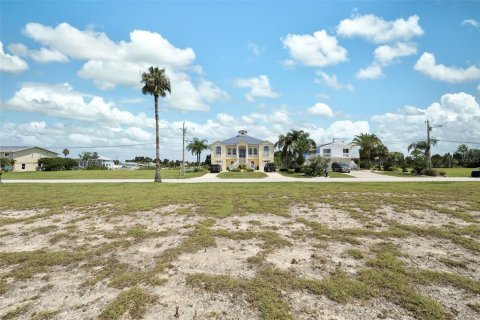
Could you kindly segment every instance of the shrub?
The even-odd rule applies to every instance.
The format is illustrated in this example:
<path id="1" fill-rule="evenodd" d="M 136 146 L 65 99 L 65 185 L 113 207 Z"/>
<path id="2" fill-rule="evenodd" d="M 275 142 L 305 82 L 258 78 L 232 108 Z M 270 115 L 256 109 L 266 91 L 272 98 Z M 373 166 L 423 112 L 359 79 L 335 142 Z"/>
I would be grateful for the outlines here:
<path id="1" fill-rule="evenodd" d="M 447 175 L 446 172 L 443 171 L 439 171 L 438 174 L 443 177 L 445 177 Z"/>
<path id="2" fill-rule="evenodd" d="M 318 155 L 314 155 L 309 158 L 308 162 L 309 163 L 302 168 L 306 176 L 312 177 L 316 177 L 324 175 L 325 171 L 328 169 L 329 159 L 323 157 Z"/>
<path id="3" fill-rule="evenodd" d="M 438 176 L 438 172 L 436 170 L 432 169 L 427 169 L 422 172 L 424 175 L 431 176 Z"/>
<path id="4" fill-rule="evenodd" d="M 246 170 L 247 168 L 248 167 L 244 164 L 240 164 L 237 168 L 241 170 Z"/>
<path id="5" fill-rule="evenodd" d="M 72 168 L 77 166 L 78 165 L 76 160 L 69 158 L 40 158 L 38 161 L 38 165 L 43 169 L 41 170 L 50 171 L 71 170 Z"/>
<path id="6" fill-rule="evenodd" d="M 193 172 L 203 172 L 204 170 L 204 168 L 200 167 L 198 168 L 194 168 Z"/>

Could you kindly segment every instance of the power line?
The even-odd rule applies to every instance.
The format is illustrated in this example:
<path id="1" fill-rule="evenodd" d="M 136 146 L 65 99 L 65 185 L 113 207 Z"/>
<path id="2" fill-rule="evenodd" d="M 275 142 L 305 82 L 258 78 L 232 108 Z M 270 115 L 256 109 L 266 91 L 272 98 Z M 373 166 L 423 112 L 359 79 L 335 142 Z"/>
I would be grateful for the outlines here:
<path id="1" fill-rule="evenodd" d="M 480 142 L 472 142 L 462 141 L 446 140 L 437 140 L 439 141 L 446 142 L 455 143 L 470 144 L 480 145 Z"/>

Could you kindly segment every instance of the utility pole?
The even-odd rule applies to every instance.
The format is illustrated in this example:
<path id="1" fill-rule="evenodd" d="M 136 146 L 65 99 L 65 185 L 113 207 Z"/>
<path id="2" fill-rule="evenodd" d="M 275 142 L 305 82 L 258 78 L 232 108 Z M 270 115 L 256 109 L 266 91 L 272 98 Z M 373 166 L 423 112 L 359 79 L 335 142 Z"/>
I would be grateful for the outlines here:
<path id="1" fill-rule="evenodd" d="M 185 121 L 183 122 L 182 133 L 182 161 L 181 172 L 181 176 L 182 178 L 185 174 L 185 160 L 184 162 L 185 154 L 185 145 L 184 147 L 185 141 L 185 133 L 186 135 Z"/>
<path id="2" fill-rule="evenodd" d="M 431 146 L 430 136 L 430 132 L 432 129 L 432 128 L 429 123 L 429 122 L 428 118 L 426 121 L 427 129 L 427 165 L 427 169 L 430 170 L 431 168 L 431 151 L 430 144 Z"/>

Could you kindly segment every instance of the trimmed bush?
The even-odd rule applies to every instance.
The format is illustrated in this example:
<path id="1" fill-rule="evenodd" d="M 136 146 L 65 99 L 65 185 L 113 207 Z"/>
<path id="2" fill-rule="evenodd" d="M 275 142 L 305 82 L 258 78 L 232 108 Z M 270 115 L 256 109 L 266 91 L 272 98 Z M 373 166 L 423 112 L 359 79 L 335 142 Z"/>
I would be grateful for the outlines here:
<path id="1" fill-rule="evenodd" d="M 438 174 L 437 170 L 431 169 L 427 169 L 422 172 L 424 174 L 422 175 L 433 176 L 438 176 Z"/>

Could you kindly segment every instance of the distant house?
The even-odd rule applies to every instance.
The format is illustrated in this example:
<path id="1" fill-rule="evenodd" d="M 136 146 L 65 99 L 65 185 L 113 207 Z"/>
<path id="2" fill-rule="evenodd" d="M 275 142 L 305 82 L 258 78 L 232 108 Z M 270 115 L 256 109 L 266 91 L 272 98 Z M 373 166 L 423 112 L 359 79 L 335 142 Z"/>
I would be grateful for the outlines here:
<path id="1" fill-rule="evenodd" d="M 120 166 L 115 165 L 114 160 L 113 160 L 106 157 L 100 156 L 97 158 L 93 159 L 93 158 L 86 160 L 77 159 L 80 168 L 86 169 L 87 168 L 92 165 L 97 166 L 101 166 L 105 167 L 109 169 L 118 169 L 122 167 Z"/>
<path id="2" fill-rule="evenodd" d="M 57 157 L 58 153 L 43 148 L 32 146 L 34 147 L 26 146 L 0 146 L 0 158 L 4 158 L 16 160 L 13 169 L 10 165 L 6 167 L 7 170 L 20 171 L 34 171 L 38 170 L 38 160 L 45 157 L 52 158 Z"/>
<path id="3" fill-rule="evenodd" d="M 243 130 L 239 130 L 237 136 L 222 141 L 218 141 L 211 144 L 211 164 L 221 164 L 223 170 L 236 168 L 241 164 L 245 164 L 247 167 L 258 170 L 258 169 L 263 170 L 263 168 L 266 163 L 274 161 L 274 144 L 266 140 L 261 140 L 247 135 L 247 131 Z"/>
<path id="4" fill-rule="evenodd" d="M 329 143 L 318 145 L 316 150 L 316 154 L 330 159 L 330 165 L 335 162 L 342 162 L 347 164 L 354 169 L 358 166 L 352 161 L 359 158 L 358 148 L 337 139 L 333 139 L 333 141 Z"/>

